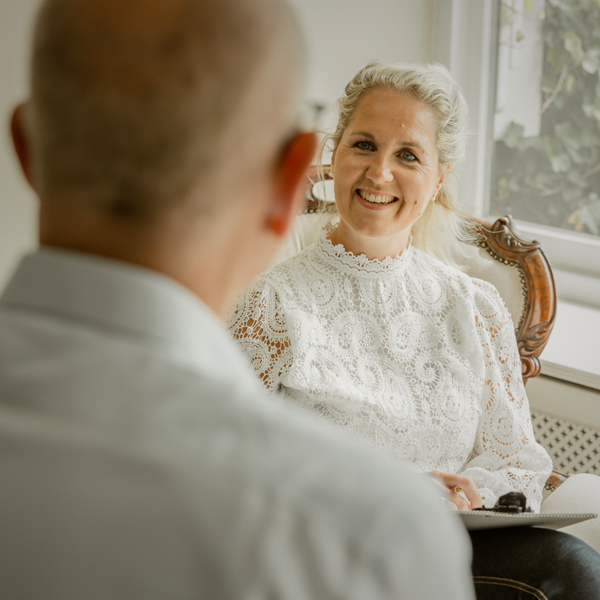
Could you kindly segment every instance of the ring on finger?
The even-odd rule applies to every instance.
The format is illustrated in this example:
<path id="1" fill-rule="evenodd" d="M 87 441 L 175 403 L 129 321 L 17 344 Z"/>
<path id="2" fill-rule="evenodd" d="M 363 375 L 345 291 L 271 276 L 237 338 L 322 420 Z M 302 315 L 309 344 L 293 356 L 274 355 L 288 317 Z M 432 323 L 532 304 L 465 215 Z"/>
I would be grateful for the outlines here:
<path id="1" fill-rule="evenodd" d="M 453 489 L 453 492 L 457 494 L 459 494 L 463 492 L 463 488 L 459 486 L 455 486 Z"/>

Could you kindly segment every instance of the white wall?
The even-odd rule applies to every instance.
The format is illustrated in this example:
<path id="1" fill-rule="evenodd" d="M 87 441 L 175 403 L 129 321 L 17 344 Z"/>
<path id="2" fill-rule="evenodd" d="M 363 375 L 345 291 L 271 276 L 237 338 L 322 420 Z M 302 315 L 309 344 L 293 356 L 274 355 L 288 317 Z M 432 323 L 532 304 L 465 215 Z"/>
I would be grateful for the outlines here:
<path id="1" fill-rule="evenodd" d="M 308 65 L 307 100 L 320 102 L 331 107 L 337 98 L 342 95 L 346 84 L 359 69 L 375 59 L 394 62 L 425 62 L 432 59 L 433 0 L 372 0 L 368 2 L 361 0 L 290 0 L 302 23 L 308 44 Z M 324 116 L 321 127 L 328 127 L 334 124 L 333 114 L 330 110 Z"/>
<path id="2" fill-rule="evenodd" d="M 34 196 L 21 175 L 11 145 L 9 131 L 9 123 L 10 115 L 15 104 L 27 96 L 27 66 L 33 15 L 40 0 L 1 0 L 0 5 L 0 248 L 0 290 L 18 258 L 26 250 L 35 246 L 36 236 L 36 218 L 37 206 Z"/>

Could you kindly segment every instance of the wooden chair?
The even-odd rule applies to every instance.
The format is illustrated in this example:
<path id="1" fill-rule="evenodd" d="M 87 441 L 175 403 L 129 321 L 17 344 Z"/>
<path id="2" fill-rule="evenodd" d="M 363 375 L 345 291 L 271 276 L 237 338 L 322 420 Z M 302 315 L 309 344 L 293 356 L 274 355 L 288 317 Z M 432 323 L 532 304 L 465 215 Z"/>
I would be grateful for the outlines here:
<path id="1" fill-rule="evenodd" d="M 556 318 L 556 291 L 550 266 L 537 241 L 526 241 L 516 233 L 511 216 L 507 215 L 492 223 L 482 219 L 474 219 L 481 235 L 477 245 L 467 251 L 470 259 L 467 274 L 493 283 L 504 300 L 513 319 L 519 352 L 521 357 L 524 383 L 530 378 L 538 376 L 541 370 L 540 355 L 548 340 Z M 325 215 L 333 210 L 333 184 L 329 166 L 324 166 L 320 178 L 315 167 L 309 172 L 309 182 L 306 193 L 307 204 L 277 262 L 289 258 L 317 239 Z M 570 476 L 555 470 L 546 483 L 546 492 L 553 491 Z"/>
<path id="2" fill-rule="evenodd" d="M 529 378 L 538 376 L 541 371 L 540 355 L 548 340 L 556 319 L 556 293 L 551 268 L 537 241 L 527 241 L 516 234 L 511 215 L 505 215 L 492 223 L 479 219 L 474 219 L 477 223 L 481 238 L 477 245 L 493 259 L 508 268 L 516 269 L 521 286 L 522 306 L 518 314 L 515 331 L 522 364 L 522 372 L 525 385 Z M 503 297 L 508 292 L 506 280 L 485 277 L 485 273 L 478 273 L 479 277 L 489 280 L 494 283 Z M 472 273 L 476 269 L 470 269 L 468 273 Z M 502 275 L 506 269 L 501 269 Z"/>

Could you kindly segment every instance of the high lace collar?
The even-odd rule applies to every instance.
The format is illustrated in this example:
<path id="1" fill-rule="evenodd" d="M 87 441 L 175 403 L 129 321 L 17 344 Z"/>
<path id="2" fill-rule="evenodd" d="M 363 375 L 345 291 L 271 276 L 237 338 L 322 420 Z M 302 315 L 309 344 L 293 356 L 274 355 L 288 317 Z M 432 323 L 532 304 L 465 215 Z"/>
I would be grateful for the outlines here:
<path id="1" fill-rule="evenodd" d="M 325 261 L 332 263 L 349 270 L 356 274 L 365 274 L 383 277 L 395 275 L 404 270 L 411 262 L 414 255 L 414 249 L 412 245 L 412 237 L 409 241 L 408 247 L 398 257 L 387 257 L 383 260 L 373 259 L 368 259 L 365 254 L 356 255 L 346 250 L 342 244 L 334 245 L 328 237 L 333 228 L 324 229 L 315 247 Z"/>

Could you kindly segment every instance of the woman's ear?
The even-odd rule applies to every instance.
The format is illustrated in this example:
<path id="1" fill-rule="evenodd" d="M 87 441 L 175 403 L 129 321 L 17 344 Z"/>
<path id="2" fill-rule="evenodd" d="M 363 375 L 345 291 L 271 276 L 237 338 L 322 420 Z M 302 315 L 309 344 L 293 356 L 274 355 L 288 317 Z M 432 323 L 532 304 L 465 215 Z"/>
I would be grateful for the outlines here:
<path id="1" fill-rule="evenodd" d="M 445 179 L 449 172 L 451 167 L 451 164 L 447 164 L 446 166 L 441 169 L 441 174 L 436 187 L 436 194 L 445 182 Z"/>
<path id="2" fill-rule="evenodd" d="M 30 136 L 26 120 L 27 103 L 20 103 L 14 110 L 11 119 L 10 126 L 13 145 L 19 161 L 23 173 L 30 186 L 35 189 L 33 175 L 32 154 Z"/>
<path id="3" fill-rule="evenodd" d="M 267 217 L 266 228 L 279 237 L 283 237 L 289 230 L 293 220 L 300 210 L 305 200 L 306 173 L 308 168 L 313 161 L 317 144 L 317 135 L 312 132 L 297 133 L 288 144 L 278 167 L 276 177 L 276 193 Z"/>

